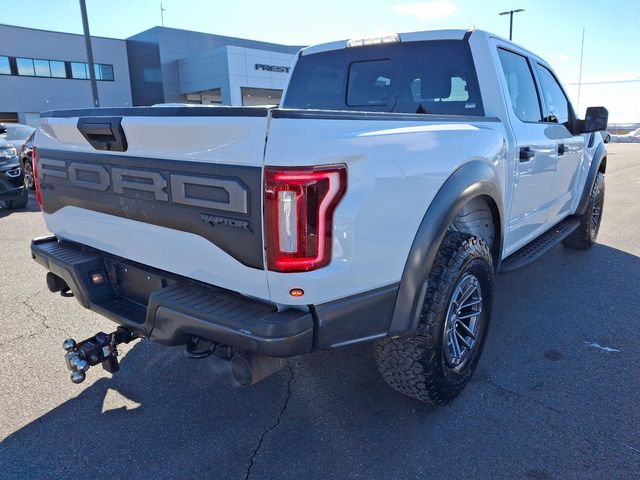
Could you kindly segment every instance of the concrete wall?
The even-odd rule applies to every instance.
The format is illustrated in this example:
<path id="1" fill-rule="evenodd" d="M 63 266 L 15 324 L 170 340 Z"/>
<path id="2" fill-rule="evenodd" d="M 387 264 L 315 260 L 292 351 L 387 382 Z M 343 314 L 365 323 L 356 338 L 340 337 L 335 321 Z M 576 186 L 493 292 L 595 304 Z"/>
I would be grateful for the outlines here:
<path id="1" fill-rule="evenodd" d="M 88 80 L 58 78 L 50 78 L 0 75 L 0 112 L 18 112 L 22 122 L 26 113 L 37 113 L 45 110 L 92 107 L 91 85 Z M 0 25 L 0 55 L 66 61 L 86 62 L 86 52 L 83 36 L 3 25 Z M 98 37 L 93 37 L 92 42 L 95 63 L 113 64 L 114 74 L 114 81 L 98 81 L 98 91 L 101 106 L 129 106 L 132 101 L 126 46 L 125 41 Z"/>

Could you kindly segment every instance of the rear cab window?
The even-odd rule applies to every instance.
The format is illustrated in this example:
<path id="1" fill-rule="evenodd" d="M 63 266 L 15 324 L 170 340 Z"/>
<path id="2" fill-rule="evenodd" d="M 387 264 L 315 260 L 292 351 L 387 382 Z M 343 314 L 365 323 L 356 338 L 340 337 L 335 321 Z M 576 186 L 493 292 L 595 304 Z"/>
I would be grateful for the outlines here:
<path id="1" fill-rule="evenodd" d="M 476 73 L 468 43 L 463 40 L 443 40 L 399 43 L 342 49 L 300 56 L 294 69 L 282 107 L 287 108 L 435 114 L 483 116 L 484 111 Z"/>

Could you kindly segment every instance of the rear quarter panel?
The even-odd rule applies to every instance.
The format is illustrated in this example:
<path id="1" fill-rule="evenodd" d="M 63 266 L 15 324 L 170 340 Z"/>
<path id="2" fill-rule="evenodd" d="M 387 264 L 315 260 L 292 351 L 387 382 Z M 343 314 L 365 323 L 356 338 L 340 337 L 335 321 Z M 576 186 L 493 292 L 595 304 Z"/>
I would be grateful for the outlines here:
<path id="1" fill-rule="evenodd" d="M 329 266 L 315 271 L 303 273 L 287 273 L 267 272 L 272 301 L 288 304 L 321 303 L 399 282 L 415 235 L 430 203 L 447 178 L 465 162 L 481 159 L 492 167 L 500 180 L 499 190 L 503 193 L 505 178 L 505 133 L 502 124 L 494 120 L 434 122 L 420 120 L 320 119 L 274 118 L 271 122 L 265 160 L 266 165 L 291 166 L 323 165 L 345 163 L 348 170 L 347 192 L 335 212 L 333 235 L 333 259 Z M 293 287 L 305 289 L 305 296 L 294 300 L 288 293 Z"/>

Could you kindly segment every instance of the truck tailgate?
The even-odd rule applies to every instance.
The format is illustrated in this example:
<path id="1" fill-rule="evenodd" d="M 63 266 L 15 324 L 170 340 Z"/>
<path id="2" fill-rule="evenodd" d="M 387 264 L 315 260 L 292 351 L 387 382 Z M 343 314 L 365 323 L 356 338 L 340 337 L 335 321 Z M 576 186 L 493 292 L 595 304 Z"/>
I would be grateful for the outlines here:
<path id="1" fill-rule="evenodd" d="M 262 209 L 262 171 L 268 110 L 263 108 L 211 107 L 207 108 L 157 107 L 56 112 L 44 114 L 35 140 L 44 216 L 48 228 L 60 238 L 81 243 L 140 263 L 263 299 L 270 299 L 263 262 Z"/>

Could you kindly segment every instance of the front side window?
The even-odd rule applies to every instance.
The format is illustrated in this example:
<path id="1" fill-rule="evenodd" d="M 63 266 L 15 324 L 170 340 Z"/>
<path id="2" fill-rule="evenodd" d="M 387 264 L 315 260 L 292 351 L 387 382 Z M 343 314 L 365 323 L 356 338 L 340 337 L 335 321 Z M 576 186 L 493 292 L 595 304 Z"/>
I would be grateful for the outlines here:
<path id="1" fill-rule="evenodd" d="M 504 76 L 513 110 L 517 117 L 524 122 L 540 122 L 542 118 L 539 100 L 531 69 L 528 61 L 526 57 L 504 49 L 498 49 L 498 53 L 502 67 Z"/>
<path id="2" fill-rule="evenodd" d="M 301 56 L 296 63 L 283 104 L 285 108 L 321 109 L 363 111 L 483 116 L 484 112 L 476 73 L 468 43 L 461 40 L 441 40 L 376 45 L 341 49 Z"/>
<path id="3" fill-rule="evenodd" d="M 543 121 L 553 123 L 558 123 L 563 124 L 569 122 L 569 114 L 568 101 L 556 79 L 546 67 L 539 65 L 538 70 L 543 95 L 545 102 L 545 113 Z"/>

